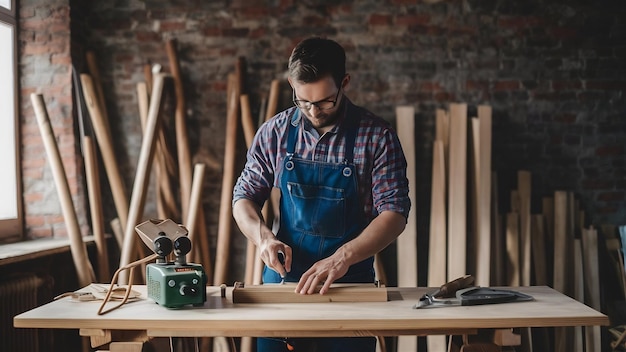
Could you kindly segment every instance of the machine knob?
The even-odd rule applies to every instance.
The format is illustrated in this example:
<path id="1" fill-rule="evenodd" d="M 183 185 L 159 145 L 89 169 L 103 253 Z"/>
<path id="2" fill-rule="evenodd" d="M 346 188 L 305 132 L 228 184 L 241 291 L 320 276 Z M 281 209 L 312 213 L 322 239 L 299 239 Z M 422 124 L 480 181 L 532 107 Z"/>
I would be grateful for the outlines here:
<path id="1" fill-rule="evenodd" d="M 180 294 L 183 296 L 195 296 L 198 294 L 198 290 L 197 289 L 195 286 L 191 286 L 184 284 L 180 286 Z"/>

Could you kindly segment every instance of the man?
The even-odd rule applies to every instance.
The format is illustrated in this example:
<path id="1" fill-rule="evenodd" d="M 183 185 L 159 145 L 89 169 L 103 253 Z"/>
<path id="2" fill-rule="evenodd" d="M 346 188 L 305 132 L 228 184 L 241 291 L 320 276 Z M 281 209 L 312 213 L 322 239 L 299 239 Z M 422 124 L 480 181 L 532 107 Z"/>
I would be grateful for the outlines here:
<path id="1" fill-rule="evenodd" d="M 321 38 L 308 38 L 294 48 L 289 60 L 289 82 L 293 90 L 294 106 L 278 114 L 260 127 L 247 154 L 247 162 L 234 188 L 233 215 L 240 229 L 260 250 L 260 255 L 266 266 L 263 273 L 263 283 L 297 282 L 295 292 L 302 294 L 314 294 L 320 285 L 319 294 L 325 294 L 333 282 L 374 283 L 373 256 L 395 240 L 405 227 L 410 204 L 406 174 L 406 161 L 396 134 L 387 122 L 351 102 L 343 93 L 351 78 L 345 71 L 345 51 L 337 42 Z M 296 339 L 290 342 L 298 350 L 343 351 L 375 351 L 375 338 L 331 338 L 327 339 Z M 272 187 L 280 188 L 280 228 L 275 235 L 260 215 L 262 206 L 269 196 Z M 257 351 L 287 351 L 285 341 L 276 339 L 259 339 Z"/>

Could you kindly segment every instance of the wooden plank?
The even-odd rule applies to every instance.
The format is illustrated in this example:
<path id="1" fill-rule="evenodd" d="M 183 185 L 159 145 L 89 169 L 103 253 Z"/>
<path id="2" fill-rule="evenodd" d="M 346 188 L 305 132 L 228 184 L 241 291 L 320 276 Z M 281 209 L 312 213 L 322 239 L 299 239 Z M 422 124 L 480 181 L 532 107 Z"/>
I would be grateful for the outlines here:
<path id="1" fill-rule="evenodd" d="M 32 93 L 30 96 L 32 105 L 35 113 L 54 180 L 69 238 L 72 258 L 74 263 L 79 284 L 85 286 L 95 281 L 95 274 L 88 257 L 85 243 L 83 241 L 68 183 L 66 174 L 51 123 L 43 97 L 41 94 Z"/>
<path id="2" fill-rule="evenodd" d="M 405 228 L 396 241 L 397 247 L 397 280 L 398 286 L 409 287 L 417 287 L 417 229 L 416 206 L 412 206 L 408 214 L 407 223 Z M 415 110 L 413 106 L 396 106 L 396 128 L 399 139 L 407 161 L 407 177 L 409 184 L 409 197 L 413 205 L 417 204 L 416 193 L 416 189 L 417 181 L 416 176 L 415 153 L 416 148 L 415 139 Z M 398 349 L 405 351 L 417 351 L 417 337 L 398 337 Z M 378 264 L 382 264 L 381 260 L 377 260 Z"/>
<path id="3" fill-rule="evenodd" d="M 179 60 L 176 48 L 177 44 L 176 39 L 171 38 L 166 43 L 166 49 L 170 67 L 170 71 L 173 78 L 176 97 L 175 114 L 175 127 L 179 177 L 182 212 L 182 218 L 187 220 L 188 214 L 188 207 L 190 203 L 192 176 L 191 156 L 190 156 L 186 118 L 186 101 L 183 86 Z"/>
<path id="4" fill-rule="evenodd" d="M 126 228 L 129 205 L 124 185 L 114 151 L 112 138 L 107 119 L 98 102 L 97 94 L 91 76 L 81 73 L 80 77 L 86 104 L 89 112 L 91 122 L 93 127 L 103 160 L 107 176 L 111 190 L 115 207 L 122 229 Z"/>
<path id="5" fill-rule="evenodd" d="M 567 284 L 566 279 L 566 274 L 567 266 L 563 263 L 568 259 L 568 254 L 566 250 L 568 246 L 567 241 L 567 192 L 563 191 L 555 191 L 554 200 L 554 265 L 553 263 L 554 271 L 553 288 L 560 292 L 565 293 Z"/>
<path id="6" fill-rule="evenodd" d="M 554 198 L 554 261 L 553 268 L 554 272 L 553 285 L 554 289 L 560 292 L 565 293 L 570 290 L 568 288 L 569 284 L 567 271 L 573 267 L 567 264 L 572 263 L 571 256 L 568 249 L 572 248 L 573 244 L 568 243 L 569 239 L 568 233 L 569 229 L 568 218 L 568 192 L 564 191 L 555 191 Z M 560 352 L 571 351 L 573 347 L 573 328 L 555 328 L 555 351 Z"/>
<path id="7" fill-rule="evenodd" d="M 543 215 L 539 214 L 531 215 L 531 224 L 532 250 L 532 254 L 534 270 L 534 285 L 547 285 L 547 278 L 546 265 L 547 259 L 545 249 L 545 232 Z"/>
<path id="8" fill-rule="evenodd" d="M 479 149 L 478 166 L 479 170 L 477 216 L 478 216 L 477 227 L 477 252 L 476 284 L 482 286 L 489 286 L 491 283 L 490 269 L 493 265 L 491 258 L 491 186 L 491 165 L 492 143 L 492 110 L 490 106 L 486 105 L 478 105 L 479 134 Z"/>
<path id="9" fill-rule="evenodd" d="M 506 284 L 506 263 L 505 259 L 506 255 L 506 237 L 502 227 L 502 217 L 499 213 L 498 186 L 498 180 L 496 172 L 492 172 L 492 190 L 491 194 L 492 198 L 491 207 L 492 246 L 492 273 L 491 277 L 492 285 L 502 286 Z"/>
<path id="10" fill-rule="evenodd" d="M 511 212 L 507 214 L 506 225 L 506 235 L 507 261 L 507 286 L 519 286 L 520 284 L 519 250 L 519 214 L 516 212 Z"/>
<path id="11" fill-rule="evenodd" d="M 433 144 L 433 165 L 430 210 L 430 238 L 428 248 L 428 286 L 433 287 L 438 287 L 448 281 L 446 276 L 447 254 L 446 212 L 446 165 L 444 147 L 444 142 L 440 140 L 436 140 Z M 426 342 L 429 352 L 445 352 L 447 349 L 447 340 L 445 335 L 434 335 L 426 337 Z"/>
<path id="12" fill-rule="evenodd" d="M 232 209 L 231 205 L 234 180 L 235 164 L 235 158 L 237 139 L 237 130 L 240 99 L 239 88 L 237 83 L 238 79 L 234 74 L 230 74 L 228 78 L 228 95 L 227 100 L 228 104 L 226 127 L 226 143 L 224 151 L 224 163 L 218 226 L 216 255 L 214 273 L 214 284 L 218 285 L 226 282 L 227 277 L 229 251 L 232 223 Z"/>
<path id="13" fill-rule="evenodd" d="M 124 230 L 124 240 L 120 256 L 120 268 L 130 264 L 132 255 L 131 251 L 135 246 L 137 236 L 135 232 L 135 226 L 140 223 L 143 213 L 150 176 L 150 172 L 156 144 L 156 134 L 159 126 L 158 119 L 160 112 L 164 85 L 167 76 L 163 74 L 159 74 L 155 76 L 147 123 L 142 143 L 129 209 L 127 226 Z M 118 284 L 128 284 L 128 271 L 120 271 Z"/>
<path id="14" fill-rule="evenodd" d="M 524 170 L 522 170 L 518 172 L 518 187 L 520 207 L 519 212 L 520 218 L 520 260 L 521 277 L 520 285 L 527 286 L 531 285 L 531 225 L 530 207 L 531 203 L 531 172 Z"/>
<path id="15" fill-rule="evenodd" d="M 396 239 L 397 247 L 397 258 L 398 286 L 407 287 L 413 287 L 417 286 L 417 230 L 416 207 L 412 206 L 407 219 L 407 223 L 405 228 L 401 235 Z M 417 204 L 416 193 L 416 188 L 417 182 L 416 178 L 415 149 L 416 148 L 414 135 L 415 127 L 415 110 L 413 106 L 398 106 L 396 109 L 396 117 L 397 133 L 407 161 L 407 176 L 409 183 L 409 197 L 413 205 Z"/>
<path id="16" fill-rule="evenodd" d="M 436 112 L 435 141 L 436 140 L 442 141 L 443 145 L 444 153 L 444 160 L 446 160 L 446 164 L 444 166 L 447 171 L 447 162 L 448 158 L 449 144 L 450 122 L 450 116 L 445 110 L 441 109 L 437 109 Z"/>
<path id="17" fill-rule="evenodd" d="M 545 249 L 546 255 L 550 254 L 551 256 L 554 252 L 554 201 L 553 197 L 542 197 L 542 214 L 544 219 L 545 233 Z M 554 274 L 553 273 L 553 261 L 547 259 L 545 268 L 546 272 L 546 284 L 552 287 Z"/>
<path id="18" fill-rule="evenodd" d="M 584 291 L 583 262 L 582 245 L 580 237 L 579 238 L 574 239 L 574 261 L 573 265 L 574 281 L 574 298 L 580 302 L 585 302 Z M 573 337 L 574 351 L 583 352 L 584 348 L 583 335 L 582 326 L 574 327 L 574 333 Z"/>
<path id="19" fill-rule="evenodd" d="M 599 311 L 601 310 L 600 279 L 600 275 L 598 249 L 598 234 L 595 228 L 591 227 L 588 229 L 583 229 L 581 234 L 583 253 L 583 263 L 584 282 L 585 290 L 584 295 L 586 304 Z M 600 351 L 602 346 L 601 342 L 601 332 L 599 327 L 592 327 L 588 326 L 585 330 L 586 351 Z"/>
<path id="20" fill-rule="evenodd" d="M 436 140 L 433 145 L 433 163 L 431 197 L 430 228 L 428 267 L 428 286 L 433 287 L 438 287 L 447 282 L 446 270 L 447 258 L 446 210 L 446 202 L 445 198 L 446 190 L 446 182 L 444 152 L 444 144 L 441 140 Z"/>
<path id="21" fill-rule="evenodd" d="M 232 299 L 233 303 L 304 303 L 341 302 L 387 302 L 387 289 L 384 287 L 379 287 L 369 284 L 333 284 L 327 293 L 321 295 L 317 293 L 321 287 L 320 285 L 315 294 L 303 295 L 295 292 L 295 288 L 296 284 L 287 283 L 285 284 L 272 284 L 244 286 L 243 288 L 234 287 L 232 293 Z"/>
<path id="22" fill-rule="evenodd" d="M 449 165 L 448 190 L 448 264 L 447 268 L 448 276 L 448 280 L 460 277 L 466 274 L 466 202 L 467 142 L 467 104 L 450 104 Z"/>
<path id="23" fill-rule="evenodd" d="M 202 208 L 202 193 L 203 183 L 206 165 L 198 162 L 194 167 L 188 216 L 185 222 L 188 232 L 188 236 L 192 244 L 191 261 L 209 265 L 210 263 L 202 262 L 200 251 L 200 240 L 197 234 L 199 226 L 203 226 L 205 225 L 198 222 L 198 214 L 203 211 Z"/>
<path id="24" fill-rule="evenodd" d="M 469 119 L 470 121 L 471 132 L 470 147 L 469 171 L 468 174 L 469 179 L 468 183 L 469 187 L 469 222 L 470 228 L 467 234 L 467 266 L 466 271 L 473 273 L 477 276 L 478 261 L 480 261 L 478 254 L 478 230 L 479 184 L 481 176 L 480 173 L 480 134 L 480 122 L 477 117 L 473 117 Z M 488 283 L 480 286 L 488 286 Z"/>
<path id="25" fill-rule="evenodd" d="M 106 282 L 110 280 L 109 259 L 107 242 L 105 236 L 101 196 L 101 191 L 99 175 L 97 163 L 97 156 L 93 139 L 88 136 L 83 137 L 84 155 L 85 168 L 89 200 L 92 228 L 92 232 L 96 242 L 98 262 L 98 273 L 97 277 L 99 282 Z"/>

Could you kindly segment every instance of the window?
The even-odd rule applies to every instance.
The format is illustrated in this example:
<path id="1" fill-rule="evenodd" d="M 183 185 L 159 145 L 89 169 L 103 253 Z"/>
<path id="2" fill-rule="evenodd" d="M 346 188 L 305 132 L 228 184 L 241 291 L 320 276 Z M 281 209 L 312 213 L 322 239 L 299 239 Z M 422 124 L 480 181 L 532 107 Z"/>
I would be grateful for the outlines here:
<path id="1" fill-rule="evenodd" d="M 0 165 L 2 165 L 2 172 L 0 172 L 0 240 L 7 240 L 17 238 L 21 238 L 23 226 L 22 217 L 19 157 L 18 113 L 17 104 L 18 99 L 17 80 L 17 48 L 16 17 L 15 0 L 0 0 L 0 77 L 2 77 L 0 87 L 0 137 Z"/>

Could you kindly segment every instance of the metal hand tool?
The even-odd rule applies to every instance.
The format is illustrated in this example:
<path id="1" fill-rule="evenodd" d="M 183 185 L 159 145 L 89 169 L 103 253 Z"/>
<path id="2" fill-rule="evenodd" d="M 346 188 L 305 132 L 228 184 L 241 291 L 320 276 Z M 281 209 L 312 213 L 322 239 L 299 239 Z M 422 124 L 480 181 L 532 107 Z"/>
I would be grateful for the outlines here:
<path id="1" fill-rule="evenodd" d="M 423 295 L 414 307 L 415 308 L 419 308 L 435 304 L 442 305 L 457 305 L 455 300 L 445 299 L 439 299 L 442 298 L 446 298 L 455 297 L 455 293 L 459 290 L 469 287 L 473 284 L 475 278 L 471 275 L 465 275 L 443 285 L 438 289 L 432 293 Z"/>

